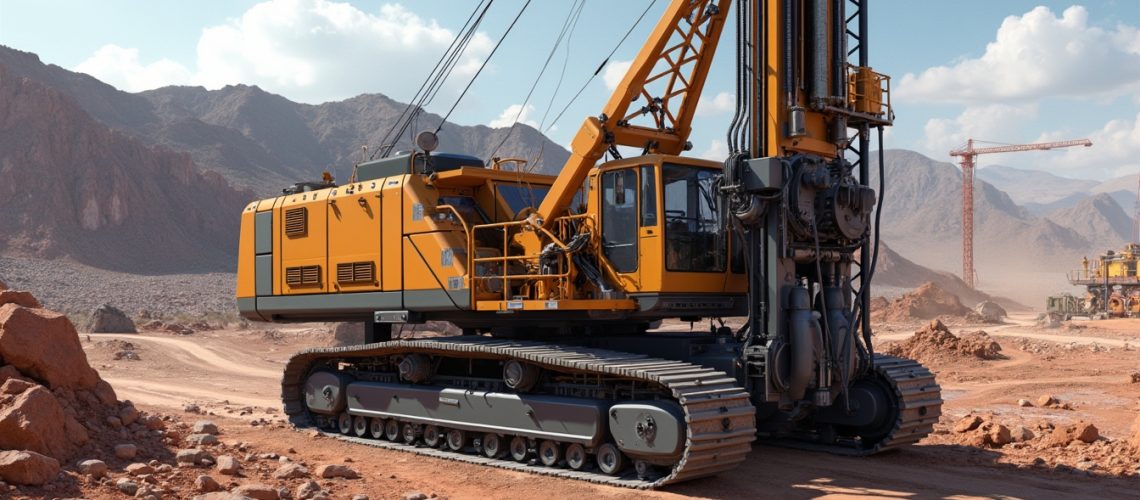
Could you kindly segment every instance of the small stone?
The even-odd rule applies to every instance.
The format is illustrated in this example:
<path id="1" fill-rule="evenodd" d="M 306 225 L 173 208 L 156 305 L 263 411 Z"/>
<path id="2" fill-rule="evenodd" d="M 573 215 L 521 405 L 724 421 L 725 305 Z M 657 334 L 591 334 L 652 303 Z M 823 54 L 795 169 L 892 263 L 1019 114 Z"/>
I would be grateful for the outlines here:
<path id="1" fill-rule="evenodd" d="M 140 463 L 132 463 L 125 468 L 127 473 L 133 476 L 137 476 L 149 474 L 154 474 L 154 468 L 148 464 Z"/>
<path id="2" fill-rule="evenodd" d="M 1005 426 L 1000 424 L 995 424 L 987 431 L 986 442 L 992 446 L 999 448 L 1013 441 L 1012 440 L 1010 429 Z"/>
<path id="3" fill-rule="evenodd" d="M 1020 407 L 1032 407 L 1033 405 L 1029 400 L 1025 399 L 1019 399 L 1016 404 Z"/>
<path id="4" fill-rule="evenodd" d="M 319 477 L 327 479 L 341 477 L 348 479 L 357 479 L 361 476 L 353 469 L 343 465 L 331 464 L 326 464 L 317 468 L 316 473 Z"/>
<path id="5" fill-rule="evenodd" d="M 200 413 L 201 411 L 199 405 L 193 404 L 184 404 L 183 407 L 183 411 L 189 413 Z"/>
<path id="6" fill-rule="evenodd" d="M 240 466 L 236 458 L 230 455 L 222 455 L 217 458 L 216 468 L 218 472 L 227 475 L 236 475 L 240 468 Z"/>
<path id="7" fill-rule="evenodd" d="M 215 435 L 211 434 L 200 433 L 198 434 L 192 434 L 186 437 L 187 443 L 200 446 L 217 444 L 219 441 Z"/>
<path id="8" fill-rule="evenodd" d="M 1097 468 L 1097 464 L 1090 460 L 1084 460 L 1076 463 L 1074 467 L 1080 470 L 1087 471 L 1092 470 Z"/>
<path id="9" fill-rule="evenodd" d="M 1086 443 L 1091 443 L 1095 441 L 1099 438 L 1099 431 L 1095 425 L 1087 422 L 1077 422 L 1075 429 L 1075 433 L 1076 439 Z"/>
<path id="10" fill-rule="evenodd" d="M 1042 407 L 1047 407 L 1051 405 L 1055 404 L 1059 401 L 1051 395 L 1046 394 L 1039 397 L 1037 401 L 1037 406 Z"/>
<path id="11" fill-rule="evenodd" d="M 136 422 L 140 415 L 138 410 L 132 404 L 126 404 L 120 411 L 118 417 L 120 418 L 122 425 L 128 426 Z"/>
<path id="12" fill-rule="evenodd" d="M 356 494 L 351 497 L 351 500 L 369 500 L 369 496 L 364 494 Z"/>
<path id="13" fill-rule="evenodd" d="M 320 485 L 316 482 L 310 480 L 298 486 L 295 492 L 294 497 L 298 500 L 308 500 L 320 495 L 322 491 Z"/>
<path id="14" fill-rule="evenodd" d="M 968 415 L 958 421 L 953 428 L 954 432 L 961 433 L 967 432 L 978 428 L 983 422 L 981 417 L 974 415 Z"/>
<path id="15" fill-rule="evenodd" d="M 91 459 L 87 460 L 84 460 L 78 463 L 77 468 L 80 473 L 88 475 L 95 478 L 100 478 L 107 475 L 108 467 L 105 462 L 95 459 Z"/>
<path id="16" fill-rule="evenodd" d="M 293 463 L 283 465 L 274 471 L 272 475 L 275 479 L 296 479 L 309 477 L 309 471 L 306 467 Z M 335 476 L 321 476 L 324 477 L 337 477 Z"/>
<path id="17" fill-rule="evenodd" d="M 1011 436 L 1014 441 L 1022 442 L 1031 440 L 1036 437 L 1034 432 L 1028 428 L 1024 426 L 1019 425 L 1011 429 Z"/>
<path id="18" fill-rule="evenodd" d="M 189 449 L 179 450 L 176 454 L 176 462 L 180 464 L 191 465 L 195 465 L 204 459 L 208 458 L 213 459 L 202 450 L 196 448 L 194 449 Z"/>
<path id="19" fill-rule="evenodd" d="M 1133 372 L 1130 376 L 1130 382 L 1135 384 L 1136 383 L 1140 383 L 1140 372 Z"/>
<path id="20" fill-rule="evenodd" d="M 108 416 L 106 419 L 107 424 L 114 429 L 118 429 L 123 426 L 122 422 L 120 418 L 116 416 Z"/>
<path id="21" fill-rule="evenodd" d="M 247 484 L 232 490 L 233 495 L 243 496 L 259 500 L 278 500 L 280 497 L 278 491 L 274 488 L 270 486 L 262 484 Z"/>
<path id="22" fill-rule="evenodd" d="M 124 459 L 133 459 L 137 454 L 137 446 L 133 444 L 119 444 L 114 447 L 114 451 L 117 458 Z"/>
<path id="23" fill-rule="evenodd" d="M 138 491 L 139 487 L 137 483 L 126 478 L 120 478 L 115 484 L 117 489 L 129 496 L 134 496 Z"/>
<path id="24" fill-rule="evenodd" d="M 223 488 L 215 479 L 208 475 L 199 475 L 195 481 L 194 486 L 196 491 L 206 493 L 219 491 Z"/>
<path id="25" fill-rule="evenodd" d="M 196 434 L 208 434 L 215 435 L 219 434 L 219 430 L 216 424 L 211 421 L 196 421 L 192 428 L 192 432 Z"/>
<path id="26" fill-rule="evenodd" d="M 417 491 L 411 491 L 403 493 L 402 497 L 403 500 L 425 500 L 430 497 L 424 493 Z"/>

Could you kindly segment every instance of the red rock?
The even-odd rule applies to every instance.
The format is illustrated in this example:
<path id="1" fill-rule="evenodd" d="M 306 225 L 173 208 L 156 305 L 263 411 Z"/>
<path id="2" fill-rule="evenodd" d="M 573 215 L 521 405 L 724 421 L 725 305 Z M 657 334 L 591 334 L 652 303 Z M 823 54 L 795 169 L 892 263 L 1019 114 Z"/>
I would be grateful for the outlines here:
<path id="1" fill-rule="evenodd" d="M 14 395 L 23 393 L 24 391 L 38 385 L 25 379 L 12 378 L 4 382 L 0 387 L 0 394 L 10 394 Z"/>
<path id="2" fill-rule="evenodd" d="M 334 464 L 320 465 L 316 470 L 316 475 L 322 478 L 329 479 L 338 477 L 342 477 L 348 479 L 356 479 L 360 477 L 358 472 L 351 468 L 346 466 Z"/>
<path id="3" fill-rule="evenodd" d="M 1086 443 L 1091 443 L 1095 441 L 1099 438 L 1099 430 L 1093 424 L 1085 422 L 1079 422 L 1075 425 L 1074 432 L 1076 439 Z"/>
<path id="4" fill-rule="evenodd" d="M 1140 456 L 1140 415 L 1138 415 L 1131 427 L 1131 433 L 1128 442 L 1139 458 Z"/>
<path id="5" fill-rule="evenodd" d="M 1058 400 L 1051 395 L 1046 394 L 1039 397 L 1037 401 L 1037 406 L 1046 407 L 1058 403 Z"/>
<path id="6" fill-rule="evenodd" d="M 0 357 L 27 376 L 44 383 L 53 389 L 61 387 L 72 388 L 95 388 L 100 381 L 98 374 L 88 363 L 75 329 L 69 320 L 61 314 L 41 309 L 32 309 L 12 304 L 0 305 Z"/>
<path id="7" fill-rule="evenodd" d="M 66 414 L 54 395 L 44 387 L 37 385 L 13 397 L 11 402 L 0 408 L 0 449 L 29 450 L 65 461 L 70 458 L 75 450 L 75 446 L 86 442 L 86 430 L 80 434 L 76 427 L 83 428 L 80 424 Z"/>
<path id="8" fill-rule="evenodd" d="M 248 484 L 239 487 L 231 492 L 235 495 L 249 497 L 258 500 L 279 500 L 279 494 L 277 490 L 271 486 L 260 484 Z"/>
<path id="9" fill-rule="evenodd" d="M 2 384 L 8 380 L 13 379 L 17 379 L 31 382 L 31 380 L 23 376 L 17 368 L 11 365 L 0 366 L 0 384 Z"/>
<path id="10" fill-rule="evenodd" d="M 958 421 L 953 428 L 954 432 L 963 433 L 976 429 L 984 422 L 979 416 L 973 415 L 968 415 Z"/>
<path id="11" fill-rule="evenodd" d="M 53 458 L 31 451 L 12 451 L 0 451 L 0 478 L 7 483 L 25 485 L 41 485 L 55 479 L 59 473 L 60 469 L 59 462 Z"/>
<path id="12" fill-rule="evenodd" d="M 986 436 L 987 444 L 999 448 L 1012 442 L 1012 438 L 1010 429 L 1003 425 L 999 424 L 995 424 L 988 429 Z"/>
<path id="13" fill-rule="evenodd" d="M 1099 430 L 1092 424 L 1084 421 L 1074 424 L 1055 428 L 1046 438 L 1046 445 L 1052 447 L 1061 447 L 1066 446 L 1076 441 L 1087 443 L 1095 442 L 1099 437 Z"/>
<path id="14" fill-rule="evenodd" d="M 7 304 L 16 304 L 24 307 L 33 308 L 42 308 L 41 304 L 31 293 L 23 291 L 4 290 L 0 290 L 0 306 Z"/>

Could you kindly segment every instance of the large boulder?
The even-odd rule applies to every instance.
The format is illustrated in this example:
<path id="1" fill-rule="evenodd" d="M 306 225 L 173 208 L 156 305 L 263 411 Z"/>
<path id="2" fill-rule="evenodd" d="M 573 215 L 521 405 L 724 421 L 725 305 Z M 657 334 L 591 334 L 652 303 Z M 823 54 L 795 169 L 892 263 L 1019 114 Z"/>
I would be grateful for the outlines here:
<path id="1" fill-rule="evenodd" d="M 1140 416 L 1139 414 L 1132 424 L 1130 436 L 1128 442 L 1135 452 L 1138 457 L 1140 457 Z"/>
<path id="2" fill-rule="evenodd" d="M 0 305 L 0 357 L 25 375 L 45 384 L 53 390 L 61 388 L 76 389 L 95 389 L 101 382 L 97 372 L 90 367 L 74 327 L 64 315 L 43 309 L 33 309 L 14 304 Z"/>
<path id="3" fill-rule="evenodd" d="M 93 310 L 86 326 L 86 330 L 93 333 L 138 333 L 134 323 L 125 313 L 109 304 L 103 304 Z"/>
<path id="4" fill-rule="evenodd" d="M 85 428 L 65 411 L 54 395 L 43 386 L 30 384 L 18 379 L 10 379 L 0 387 L 0 449 L 28 450 L 66 461 L 74 454 L 78 447 L 86 443 L 89 437 Z"/>
<path id="5" fill-rule="evenodd" d="M 340 346 L 359 345 L 364 343 L 365 334 L 363 322 L 348 322 L 346 323 L 337 323 L 333 330 L 334 337 L 333 342 L 333 346 Z"/>
<path id="6" fill-rule="evenodd" d="M 56 478 L 60 470 L 60 465 L 57 460 L 32 451 L 8 450 L 10 451 L 0 451 L 0 479 L 8 483 L 24 485 L 41 485 L 51 481 Z"/>
<path id="7" fill-rule="evenodd" d="M 29 292 L 0 289 L 0 305 L 11 304 L 16 304 L 25 307 L 34 308 L 38 308 L 42 307 L 41 303 Z"/>
<path id="8" fill-rule="evenodd" d="M 977 304 L 974 309 L 976 313 L 981 316 L 984 321 L 994 323 L 1000 323 L 1008 316 L 1007 312 L 997 303 L 990 301 L 984 301 Z"/>

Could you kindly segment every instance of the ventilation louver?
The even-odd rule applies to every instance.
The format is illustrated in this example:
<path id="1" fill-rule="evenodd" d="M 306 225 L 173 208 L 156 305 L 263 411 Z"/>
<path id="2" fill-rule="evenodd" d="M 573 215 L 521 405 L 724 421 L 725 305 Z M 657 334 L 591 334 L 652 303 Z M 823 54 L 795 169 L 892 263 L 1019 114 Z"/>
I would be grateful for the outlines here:
<path id="1" fill-rule="evenodd" d="M 305 236 L 307 233 L 307 207 L 299 207 L 295 208 L 287 209 L 284 216 L 285 220 L 284 225 L 286 235 L 291 237 L 300 236 Z"/>
<path id="2" fill-rule="evenodd" d="M 321 273 L 319 264 L 312 266 L 303 266 L 286 268 L 285 275 L 286 284 L 291 287 L 318 286 L 321 284 Z"/>
<path id="3" fill-rule="evenodd" d="M 374 263 L 370 261 L 361 262 L 341 263 L 337 265 L 337 281 L 340 283 L 368 283 L 374 281 Z"/>

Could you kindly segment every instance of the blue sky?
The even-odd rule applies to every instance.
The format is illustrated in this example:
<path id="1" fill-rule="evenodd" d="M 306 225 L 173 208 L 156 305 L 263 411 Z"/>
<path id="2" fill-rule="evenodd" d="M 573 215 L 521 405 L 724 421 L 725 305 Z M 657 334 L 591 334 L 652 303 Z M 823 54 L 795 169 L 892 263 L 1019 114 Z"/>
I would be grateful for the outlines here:
<path id="1" fill-rule="evenodd" d="M 1096 146 L 1090 149 L 981 157 L 981 163 L 1041 169 L 1068 176 L 1103 179 L 1140 171 L 1140 1 L 1126 0 L 1082 3 L 1016 0 L 943 2 L 872 0 L 871 65 L 893 76 L 897 122 L 888 135 L 887 146 L 914 149 L 948 162 L 947 150 L 970 137 L 1013 143 L 1091 136 Z M 48 0 L 0 0 L 0 44 L 39 54 L 45 62 L 89 73 L 128 92 L 169 84 L 205 85 L 209 89 L 232 83 L 254 84 L 297 101 L 316 103 L 376 91 L 406 102 L 474 7 L 474 0 L 370 1 L 296 0 L 202 2 L 105 0 L 100 2 Z M 568 1 L 535 0 L 451 119 L 463 125 L 501 125 L 512 121 L 572 5 Z M 567 52 L 561 47 L 522 119 L 537 124 L 553 101 L 554 114 L 589 76 L 646 6 L 653 2 L 650 12 L 611 61 L 611 79 L 620 75 L 620 62 L 631 59 L 667 2 L 587 0 Z M 730 112 L 718 104 L 717 95 L 731 91 L 734 50 L 726 43 L 718 53 L 692 139 L 695 154 L 717 156 Z M 445 111 L 525 0 L 496 0 L 453 80 L 428 109 L 439 114 Z M 610 92 L 601 74 L 548 134 L 566 145 L 584 116 L 597 114 Z M 566 67 L 560 92 L 551 99 L 562 68 Z"/>

